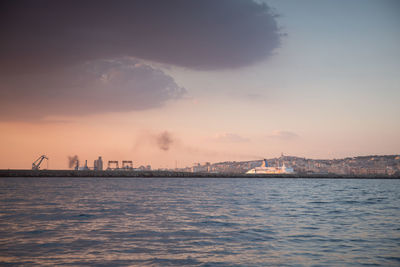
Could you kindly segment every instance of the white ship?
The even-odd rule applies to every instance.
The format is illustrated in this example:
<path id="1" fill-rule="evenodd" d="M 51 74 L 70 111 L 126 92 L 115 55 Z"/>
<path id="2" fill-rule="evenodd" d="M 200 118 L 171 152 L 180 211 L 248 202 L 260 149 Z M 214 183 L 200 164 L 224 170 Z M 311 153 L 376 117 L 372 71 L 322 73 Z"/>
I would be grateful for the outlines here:
<path id="1" fill-rule="evenodd" d="M 282 166 L 274 167 L 269 167 L 266 159 L 264 159 L 262 165 L 259 167 L 257 167 L 246 172 L 246 174 L 290 174 L 294 173 L 294 172 L 293 168 L 288 167 L 287 168 L 283 162 Z"/>

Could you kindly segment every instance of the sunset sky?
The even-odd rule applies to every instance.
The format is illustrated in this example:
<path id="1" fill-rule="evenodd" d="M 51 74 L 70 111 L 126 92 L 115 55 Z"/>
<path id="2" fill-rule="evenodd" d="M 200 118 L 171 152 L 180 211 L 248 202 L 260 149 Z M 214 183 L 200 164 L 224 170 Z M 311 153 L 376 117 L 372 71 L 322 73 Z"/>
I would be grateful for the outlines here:
<path id="1" fill-rule="evenodd" d="M 81 162 L 87 159 L 90 167 L 99 155 L 108 160 L 133 160 L 135 166 L 150 164 L 154 168 L 191 166 L 194 162 L 206 162 L 254 160 L 285 155 L 327 159 L 361 155 L 400 154 L 400 1 L 394 0 L 291 0 L 252 1 L 248 0 L 170 0 L 107 1 L 103 0 L 63 1 L 40 0 L 34 1 L 9 0 L 0 4 L 0 138 L 0 168 L 30 168 L 33 161 L 44 153 L 50 158 L 49 169 L 64 169 L 68 167 L 68 156 L 78 155 Z"/>

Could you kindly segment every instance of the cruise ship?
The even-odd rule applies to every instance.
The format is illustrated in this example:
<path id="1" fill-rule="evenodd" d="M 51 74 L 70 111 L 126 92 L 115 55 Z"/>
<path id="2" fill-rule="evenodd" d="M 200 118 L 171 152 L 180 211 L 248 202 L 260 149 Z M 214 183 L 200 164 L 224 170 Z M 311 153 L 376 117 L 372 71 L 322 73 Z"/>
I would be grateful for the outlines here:
<path id="1" fill-rule="evenodd" d="M 290 174 L 294 173 L 294 172 L 293 168 L 288 167 L 287 168 L 283 162 L 282 166 L 274 167 L 269 167 L 266 159 L 264 159 L 261 166 L 259 167 L 257 167 L 246 172 L 246 174 Z"/>

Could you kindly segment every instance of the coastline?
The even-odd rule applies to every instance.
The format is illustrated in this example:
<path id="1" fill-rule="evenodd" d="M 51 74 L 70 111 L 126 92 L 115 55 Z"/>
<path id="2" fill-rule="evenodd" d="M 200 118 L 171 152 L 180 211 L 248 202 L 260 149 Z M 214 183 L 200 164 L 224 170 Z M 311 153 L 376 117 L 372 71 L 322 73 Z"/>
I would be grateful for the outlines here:
<path id="1" fill-rule="evenodd" d="M 51 177 L 55 178 L 60 177 L 94 177 L 115 178 L 119 177 L 134 178 L 180 178 L 296 178 L 319 179 L 400 179 L 400 176 L 378 175 L 367 175 L 329 174 L 302 173 L 286 174 L 248 174 L 226 173 L 179 172 L 171 171 L 159 171 L 155 170 L 149 171 L 113 170 L 96 171 L 92 170 L 35 170 L 13 169 L 2 169 L 0 172 L 0 177 Z"/>

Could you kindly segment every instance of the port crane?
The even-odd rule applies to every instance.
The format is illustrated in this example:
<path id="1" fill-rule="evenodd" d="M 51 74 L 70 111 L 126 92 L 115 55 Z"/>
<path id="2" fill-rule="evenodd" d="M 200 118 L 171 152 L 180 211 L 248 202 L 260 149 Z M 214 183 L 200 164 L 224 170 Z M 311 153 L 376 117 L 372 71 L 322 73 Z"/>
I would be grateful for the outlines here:
<path id="1" fill-rule="evenodd" d="M 119 162 L 117 161 L 110 160 L 109 162 L 108 160 L 108 165 L 107 170 L 118 170 L 119 168 Z M 113 167 L 114 165 L 114 169 Z"/>
<path id="2" fill-rule="evenodd" d="M 128 160 L 124 160 L 123 162 L 122 160 L 122 169 L 131 170 L 133 169 L 133 162 L 129 160 L 128 162 Z"/>
<path id="3" fill-rule="evenodd" d="M 32 170 L 39 170 L 40 168 L 40 166 L 44 159 L 45 161 L 45 158 L 48 162 L 48 157 L 45 155 L 41 155 L 37 160 L 32 163 Z"/>

